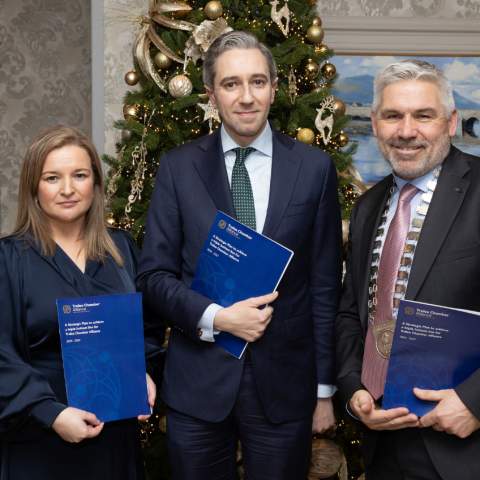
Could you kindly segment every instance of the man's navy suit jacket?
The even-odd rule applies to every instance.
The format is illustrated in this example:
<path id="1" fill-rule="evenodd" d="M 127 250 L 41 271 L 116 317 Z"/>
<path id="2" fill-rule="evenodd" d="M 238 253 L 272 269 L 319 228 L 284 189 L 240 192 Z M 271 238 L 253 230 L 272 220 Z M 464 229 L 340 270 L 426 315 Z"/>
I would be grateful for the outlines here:
<path id="1" fill-rule="evenodd" d="M 317 383 L 334 384 L 334 323 L 340 279 L 341 232 L 335 167 L 327 155 L 320 150 L 303 144 L 277 132 L 273 132 L 272 170 L 269 202 L 263 234 L 293 250 L 294 256 L 279 287 L 279 297 L 274 303 L 273 318 L 262 337 L 249 345 L 256 386 L 267 418 L 275 423 L 294 420 L 311 415 L 315 405 Z M 162 387 L 162 397 L 169 407 L 196 418 L 212 422 L 222 421 L 231 411 L 237 396 L 244 363 L 212 343 L 199 340 L 197 329 L 199 320 L 211 301 L 189 288 L 194 275 L 197 261 L 218 209 L 234 217 L 234 212 L 219 131 L 177 148 L 162 157 L 149 210 L 144 243 L 139 268 L 138 285 L 148 306 L 172 327 L 169 343 Z M 154 331 L 157 325 L 145 325 L 148 332 Z"/>
<path id="2" fill-rule="evenodd" d="M 406 292 L 406 299 L 464 309 L 480 311 L 480 159 L 451 147 L 449 154 L 445 160 L 417 245 Z M 389 175 L 363 195 L 357 202 L 351 217 L 346 273 L 336 326 L 337 330 L 337 357 L 338 373 L 337 383 L 344 402 L 348 402 L 356 390 L 364 388 L 361 383 L 361 376 L 364 342 L 368 327 L 368 298 L 369 272 L 376 232 L 394 179 Z M 480 478 L 480 429 L 464 439 L 425 427 L 421 433 L 432 461 L 442 478 L 446 480 L 476 480 Z M 480 419 L 480 368 L 455 389 L 459 397 L 476 417 Z M 372 461 L 377 443 L 378 432 L 365 428 L 363 446 L 367 466 Z"/>

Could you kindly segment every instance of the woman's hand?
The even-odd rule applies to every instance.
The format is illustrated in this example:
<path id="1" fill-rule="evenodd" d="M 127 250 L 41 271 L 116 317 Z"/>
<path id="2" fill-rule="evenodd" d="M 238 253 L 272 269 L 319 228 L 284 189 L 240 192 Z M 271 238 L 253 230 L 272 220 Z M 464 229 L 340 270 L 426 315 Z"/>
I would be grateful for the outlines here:
<path id="1" fill-rule="evenodd" d="M 68 407 L 58 415 L 52 425 L 53 430 L 64 440 L 71 443 L 78 443 L 87 438 L 93 438 L 99 435 L 103 428 L 104 424 L 92 413 L 72 407 Z"/>
<path id="2" fill-rule="evenodd" d="M 156 397 L 156 386 L 152 379 L 151 378 L 147 372 L 146 377 L 147 388 L 148 398 L 148 402 L 151 408 L 152 410 L 153 408 L 155 403 Z M 151 416 L 149 415 L 139 415 L 138 418 L 139 421 L 146 421 Z"/>

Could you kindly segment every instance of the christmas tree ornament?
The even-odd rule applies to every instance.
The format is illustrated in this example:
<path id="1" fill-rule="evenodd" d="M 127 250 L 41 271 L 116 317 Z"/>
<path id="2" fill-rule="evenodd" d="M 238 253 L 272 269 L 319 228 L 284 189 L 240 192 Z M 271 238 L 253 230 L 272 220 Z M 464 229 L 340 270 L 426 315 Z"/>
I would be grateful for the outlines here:
<path id="1" fill-rule="evenodd" d="M 106 223 L 110 226 L 114 227 L 116 222 L 112 212 L 109 212 L 106 217 Z"/>
<path id="2" fill-rule="evenodd" d="M 213 20 L 215 20 L 222 16 L 223 12 L 223 8 L 221 2 L 217 0 L 211 0 L 206 4 L 204 8 L 204 12 L 208 19 Z"/>
<path id="3" fill-rule="evenodd" d="M 156 110 L 154 108 L 148 118 L 144 114 L 144 126 L 140 143 L 135 146 L 131 154 L 131 166 L 134 171 L 134 174 L 131 183 L 130 193 L 127 198 L 127 203 L 124 212 L 126 219 L 128 220 L 134 203 L 138 200 L 141 200 L 141 196 L 144 188 L 145 175 L 147 168 L 147 157 L 148 151 L 145 143 L 145 139 L 150 122 Z"/>
<path id="4" fill-rule="evenodd" d="M 136 118 L 139 112 L 139 106 L 136 104 L 125 104 L 123 108 L 123 113 L 125 120 L 133 119 L 137 119 Z"/>
<path id="5" fill-rule="evenodd" d="M 279 28 L 285 37 L 288 37 L 290 26 L 291 11 L 289 9 L 288 5 L 288 1 L 286 0 L 283 6 L 279 10 L 278 8 L 279 0 L 271 0 L 270 3 L 272 7 L 271 10 L 271 18 L 274 22 Z"/>
<path id="6" fill-rule="evenodd" d="M 191 80 L 187 76 L 183 74 L 173 76 L 168 83 L 168 90 L 171 96 L 175 98 L 179 98 L 187 96 L 191 94 L 193 87 Z"/>
<path id="7" fill-rule="evenodd" d="M 158 2 L 150 0 L 153 6 L 150 10 L 150 18 L 157 24 L 167 28 L 170 28 L 179 30 L 192 31 L 195 26 L 195 24 L 182 20 L 178 20 L 171 17 L 178 16 L 183 16 L 189 13 L 192 9 L 192 7 L 186 3 L 181 1 L 166 1 Z"/>
<path id="8" fill-rule="evenodd" d="M 307 37 L 309 41 L 315 44 L 321 44 L 322 41 L 324 37 L 324 32 L 322 28 L 320 26 L 316 25 L 311 25 L 307 30 Z"/>
<path id="9" fill-rule="evenodd" d="M 305 67 L 305 74 L 308 79 L 313 80 L 318 76 L 320 69 L 319 65 L 311 59 L 308 59 L 308 61 Z"/>
<path id="10" fill-rule="evenodd" d="M 162 52 L 160 51 L 155 54 L 154 58 L 154 62 L 156 66 L 160 69 L 165 70 L 169 68 L 172 64 L 172 60 L 166 55 Z"/>
<path id="11" fill-rule="evenodd" d="M 316 4 L 316 0 L 307 0 L 309 5 L 311 6 L 315 6 Z"/>
<path id="12" fill-rule="evenodd" d="M 288 92 L 289 98 L 292 104 L 294 104 L 298 93 L 297 81 L 293 68 L 291 68 L 289 72 L 288 79 Z"/>
<path id="13" fill-rule="evenodd" d="M 209 121 L 209 132 L 212 133 L 213 131 L 213 121 L 220 123 L 220 119 L 218 111 L 214 104 L 209 99 L 208 103 L 204 104 L 197 104 L 204 112 L 204 117 L 203 121 Z"/>
<path id="14" fill-rule="evenodd" d="M 132 137 L 132 133 L 130 130 L 124 129 L 121 132 L 121 136 L 122 142 L 126 142 L 130 141 L 131 137 Z"/>
<path id="15" fill-rule="evenodd" d="M 145 43 L 141 52 L 139 46 L 134 46 L 134 52 L 136 57 L 140 55 L 142 62 L 148 64 L 150 56 L 150 43 L 153 43 L 158 50 L 172 60 L 183 65 L 183 58 L 179 57 L 162 39 L 155 29 L 155 24 L 167 28 L 175 30 L 183 30 L 189 32 L 193 31 L 196 26 L 194 23 L 174 19 L 166 15 L 181 12 L 189 12 L 193 9 L 187 3 L 179 1 L 172 2 L 164 1 L 157 3 L 156 0 L 150 0 L 149 17 L 142 17 L 142 27 L 137 37 L 135 45 Z M 149 71 L 148 75 L 165 93 L 167 90 L 166 85 L 155 70 L 155 75 Z"/>
<path id="16" fill-rule="evenodd" d="M 328 62 L 327 62 L 322 65 L 321 70 L 322 74 L 327 80 L 331 80 L 336 74 L 336 67 L 332 64 Z"/>
<path id="17" fill-rule="evenodd" d="M 342 131 L 341 131 L 338 136 L 337 135 L 336 141 L 340 147 L 344 147 L 348 144 L 349 140 L 349 138 L 347 134 Z"/>
<path id="18" fill-rule="evenodd" d="M 174 3 L 180 4 L 180 9 L 175 11 L 171 12 L 170 16 L 175 19 L 182 19 L 188 15 L 191 10 L 191 8 L 186 2 L 176 2 Z M 184 7 L 190 7 L 190 8 L 186 8 Z"/>
<path id="19" fill-rule="evenodd" d="M 154 46 L 172 60 L 178 63 L 183 64 L 183 59 L 176 54 L 173 50 L 171 50 L 161 38 L 152 25 L 147 31 L 148 41 L 154 44 Z"/>
<path id="20" fill-rule="evenodd" d="M 344 102 L 338 98 L 335 98 L 335 101 L 333 105 L 333 112 L 336 117 L 340 117 L 344 115 L 345 115 L 346 110 L 346 106 Z"/>
<path id="21" fill-rule="evenodd" d="M 118 182 L 122 177 L 122 173 L 123 169 L 122 166 L 126 145 L 123 145 L 119 150 L 117 154 L 116 161 L 116 165 L 109 170 L 109 178 L 106 187 L 105 204 L 107 207 L 110 206 L 112 198 L 114 197 L 117 191 L 118 187 Z"/>
<path id="22" fill-rule="evenodd" d="M 133 86 L 137 84 L 140 78 L 140 76 L 136 70 L 131 70 L 126 73 L 124 79 L 126 83 L 130 86 Z"/>
<path id="23" fill-rule="evenodd" d="M 150 55 L 150 47 L 151 41 L 148 33 L 151 26 L 149 23 L 143 23 L 134 42 L 133 49 L 133 53 L 139 67 L 142 72 L 147 78 L 152 80 L 162 91 L 166 92 L 166 87 L 164 82 L 156 70 Z"/>
<path id="24" fill-rule="evenodd" d="M 320 105 L 320 108 L 316 109 L 317 115 L 315 121 L 315 125 L 321 136 L 322 140 L 325 145 L 328 145 L 331 139 L 333 128 L 334 121 L 333 110 L 333 106 L 335 99 L 334 97 L 330 95 L 324 99 Z"/>
<path id="25" fill-rule="evenodd" d="M 318 44 L 315 48 L 315 52 L 320 55 L 322 55 L 322 56 L 327 54 L 329 49 L 327 45 L 323 44 L 319 45 Z"/>
<path id="26" fill-rule="evenodd" d="M 312 19 L 312 25 L 321 27 L 322 25 L 322 21 L 320 17 L 317 16 Z"/>
<path id="27" fill-rule="evenodd" d="M 300 128 L 297 133 L 296 138 L 298 140 L 306 144 L 312 144 L 315 138 L 315 134 L 313 130 L 309 128 Z"/>
<path id="28" fill-rule="evenodd" d="M 184 53 L 185 53 L 185 65 L 191 59 L 195 65 L 200 58 L 203 58 L 211 43 L 220 35 L 227 32 L 232 31 L 224 18 L 219 18 L 215 21 L 205 20 L 197 27 L 193 30 L 191 37 L 186 41 Z"/>

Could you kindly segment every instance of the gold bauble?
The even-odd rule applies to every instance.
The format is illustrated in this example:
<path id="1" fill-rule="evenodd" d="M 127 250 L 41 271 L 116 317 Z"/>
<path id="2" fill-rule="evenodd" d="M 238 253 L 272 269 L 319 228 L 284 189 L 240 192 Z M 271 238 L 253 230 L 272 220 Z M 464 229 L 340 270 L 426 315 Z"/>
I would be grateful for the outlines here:
<path id="1" fill-rule="evenodd" d="M 316 4 L 316 0 L 308 0 L 308 4 L 311 6 L 317 5 Z"/>
<path id="2" fill-rule="evenodd" d="M 123 108 L 123 113 L 125 120 L 131 119 L 135 119 L 138 114 L 139 108 L 138 110 L 138 105 L 134 104 L 125 104 Z"/>
<path id="3" fill-rule="evenodd" d="M 308 128 L 300 128 L 297 133 L 296 138 L 298 140 L 304 143 L 308 144 L 312 144 L 315 138 L 315 135 L 312 129 Z"/>
<path id="4" fill-rule="evenodd" d="M 322 75 L 328 80 L 330 80 L 335 76 L 336 72 L 336 67 L 332 64 L 328 62 L 326 62 L 321 68 Z"/>
<path id="5" fill-rule="evenodd" d="M 342 130 L 338 136 L 337 136 L 336 140 L 338 144 L 340 147 L 344 147 L 348 144 L 349 140 L 348 134 L 347 136 Z"/>
<path id="6" fill-rule="evenodd" d="M 115 226 L 116 221 L 112 213 L 109 213 L 106 218 L 106 221 L 109 226 Z"/>
<path id="7" fill-rule="evenodd" d="M 137 84 L 140 78 L 140 76 L 136 70 L 131 70 L 126 73 L 124 78 L 126 83 L 130 86 L 133 86 Z"/>
<path id="8" fill-rule="evenodd" d="M 187 76 L 183 74 L 179 74 L 171 78 L 168 84 L 168 89 L 171 96 L 175 98 L 179 98 L 187 96 L 191 94 L 193 87 L 191 80 Z"/>
<path id="9" fill-rule="evenodd" d="M 308 62 L 305 67 L 305 75 L 311 80 L 315 79 L 318 76 L 320 69 L 319 65 L 315 62 L 309 58 Z"/>
<path id="10" fill-rule="evenodd" d="M 312 21 L 312 25 L 321 27 L 322 25 L 322 21 L 320 17 L 316 16 L 317 17 L 314 17 Z"/>
<path id="11" fill-rule="evenodd" d="M 318 44 L 315 48 L 315 52 L 318 54 L 322 55 L 326 55 L 327 54 L 329 49 L 327 45 L 323 44 L 319 45 Z"/>
<path id="12" fill-rule="evenodd" d="M 333 112 L 335 116 L 340 117 L 344 115 L 346 111 L 346 107 L 345 103 L 341 100 L 337 98 L 335 98 L 335 101 L 333 105 Z"/>
<path id="13" fill-rule="evenodd" d="M 321 43 L 324 37 L 324 32 L 321 26 L 316 25 L 312 25 L 308 28 L 307 32 L 307 36 L 308 40 L 312 42 L 312 43 L 319 44 Z"/>
<path id="14" fill-rule="evenodd" d="M 205 5 L 204 10 L 205 15 L 211 20 L 215 20 L 223 15 L 223 8 L 221 2 L 217 0 L 211 0 Z"/>
<path id="15" fill-rule="evenodd" d="M 132 132 L 129 130 L 124 129 L 121 133 L 121 138 L 123 142 L 129 142 L 132 137 Z"/>
<path id="16" fill-rule="evenodd" d="M 163 69 L 167 69 L 171 66 L 172 62 L 172 60 L 167 56 L 163 53 L 159 51 L 154 57 L 154 62 L 158 68 Z"/>

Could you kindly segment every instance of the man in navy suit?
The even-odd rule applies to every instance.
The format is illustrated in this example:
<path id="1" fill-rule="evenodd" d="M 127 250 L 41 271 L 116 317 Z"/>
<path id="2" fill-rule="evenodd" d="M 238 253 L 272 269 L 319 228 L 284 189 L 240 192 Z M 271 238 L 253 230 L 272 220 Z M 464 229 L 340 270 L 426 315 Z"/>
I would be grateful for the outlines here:
<path id="1" fill-rule="evenodd" d="M 326 154 L 271 129 L 267 119 L 277 84 L 276 65 L 269 50 L 252 35 L 244 32 L 230 32 L 219 37 L 209 48 L 204 63 L 204 82 L 211 101 L 218 109 L 223 124 L 218 131 L 170 151 L 161 160 L 148 217 L 138 283 L 147 304 L 172 326 L 162 388 L 162 397 L 168 407 L 167 422 L 168 447 L 174 479 L 209 480 L 236 478 L 236 447 L 240 439 L 247 479 L 305 479 L 308 471 L 312 430 L 321 433 L 335 426 L 331 398 L 334 391 L 334 323 L 340 278 L 341 231 L 335 167 Z M 248 298 L 224 309 L 190 288 L 197 261 L 217 210 L 226 212 L 294 251 L 294 255 L 277 292 L 257 298 Z M 229 332 L 250 342 L 245 355 L 239 361 L 215 344 L 215 334 L 221 331 Z"/>

